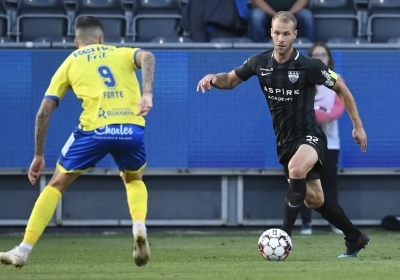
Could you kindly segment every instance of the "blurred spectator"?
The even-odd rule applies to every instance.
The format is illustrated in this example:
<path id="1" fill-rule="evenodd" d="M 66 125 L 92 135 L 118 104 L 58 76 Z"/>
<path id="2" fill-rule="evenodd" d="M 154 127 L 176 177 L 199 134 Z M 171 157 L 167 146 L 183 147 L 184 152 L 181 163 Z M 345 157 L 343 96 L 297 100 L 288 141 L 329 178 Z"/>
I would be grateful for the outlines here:
<path id="1" fill-rule="evenodd" d="M 312 12 L 307 8 L 308 4 L 308 0 L 252 0 L 253 9 L 251 10 L 250 17 L 250 28 L 249 37 L 254 42 L 265 42 L 267 30 L 271 27 L 271 19 L 278 11 L 289 11 L 294 15 L 298 23 L 297 25 L 298 37 L 306 38 L 313 42 L 315 34 L 314 25 L 314 20 Z"/>
<path id="2" fill-rule="evenodd" d="M 342 115 L 344 111 L 344 107 L 336 93 L 322 85 L 316 85 L 316 91 L 314 107 L 317 121 L 322 127 L 327 137 L 328 144 L 327 142 L 328 149 L 325 153 L 325 157 L 321 171 L 321 181 L 324 193 L 336 201 L 338 200 L 337 183 L 337 171 L 340 146 L 340 142 L 338 126 L 338 120 Z M 325 43 L 319 42 L 315 44 L 309 49 L 308 54 L 311 57 L 319 59 L 325 63 L 331 70 L 334 70 L 334 61 L 330 50 Z M 302 234 L 312 234 L 311 210 L 304 206 L 301 210 L 301 215 L 303 226 L 300 232 Z M 341 234 L 342 232 L 333 226 L 331 224 L 331 230 L 336 233 Z"/>
<path id="3" fill-rule="evenodd" d="M 214 38 L 225 37 L 243 37 L 247 32 L 247 28 L 248 10 L 246 0 L 226 0 L 222 1 L 208 0 L 190 0 L 184 11 L 180 26 L 184 30 L 190 33 L 191 39 L 195 42 L 208 42 Z"/>

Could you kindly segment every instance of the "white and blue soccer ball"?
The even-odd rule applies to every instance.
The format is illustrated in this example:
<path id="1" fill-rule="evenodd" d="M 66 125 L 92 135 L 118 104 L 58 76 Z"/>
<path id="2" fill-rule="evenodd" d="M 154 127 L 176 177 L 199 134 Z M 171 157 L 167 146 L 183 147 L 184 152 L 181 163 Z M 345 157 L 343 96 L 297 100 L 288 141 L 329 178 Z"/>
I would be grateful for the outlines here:
<path id="1" fill-rule="evenodd" d="M 282 261 L 286 259 L 292 251 L 293 245 L 290 237 L 284 230 L 278 229 L 273 228 L 263 232 L 259 239 L 258 244 L 259 251 L 262 257 L 267 260 L 272 261 Z"/>

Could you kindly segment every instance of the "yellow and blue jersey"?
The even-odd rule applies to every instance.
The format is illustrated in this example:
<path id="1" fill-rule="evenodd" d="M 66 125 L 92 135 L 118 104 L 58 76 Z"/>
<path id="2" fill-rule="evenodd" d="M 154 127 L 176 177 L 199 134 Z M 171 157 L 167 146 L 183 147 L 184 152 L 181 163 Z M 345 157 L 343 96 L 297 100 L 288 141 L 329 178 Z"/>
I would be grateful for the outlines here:
<path id="1" fill-rule="evenodd" d="M 76 50 L 65 60 L 55 73 L 45 94 L 45 98 L 50 98 L 59 101 L 64 97 L 68 89 L 71 89 L 82 102 L 83 111 L 80 116 L 80 122 L 78 127 L 84 131 L 91 131 L 101 127 L 113 124 L 132 124 L 144 126 L 145 122 L 144 118 L 136 115 L 139 112 L 138 103 L 141 97 L 140 88 L 135 72 L 139 68 L 135 57 L 139 48 L 119 48 L 110 45 L 92 44 Z"/>
<path id="2" fill-rule="evenodd" d="M 96 44 L 86 46 L 75 51 L 63 62 L 54 75 L 44 97 L 60 101 L 70 88 L 82 102 L 83 111 L 80 116 L 80 122 L 63 147 L 56 167 L 63 173 L 81 173 L 94 166 L 108 154 L 112 156 L 121 172 L 132 172 L 136 173 L 143 169 L 146 163 L 146 156 L 143 138 L 145 121 L 143 117 L 135 115 L 139 112 L 138 103 L 141 97 L 140 88 L 135 72 L 139 68 L 136 60 L 137 48 L 119 48 L 109 45 Z"/>

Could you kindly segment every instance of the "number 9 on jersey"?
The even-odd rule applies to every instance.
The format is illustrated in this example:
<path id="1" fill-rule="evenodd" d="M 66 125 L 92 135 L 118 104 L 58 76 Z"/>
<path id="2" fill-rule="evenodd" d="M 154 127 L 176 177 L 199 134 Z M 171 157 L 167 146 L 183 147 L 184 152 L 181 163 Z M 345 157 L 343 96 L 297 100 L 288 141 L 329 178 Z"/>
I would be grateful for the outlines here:
<path id="1" fill-rule="evenodd" d="M 111 71 L 111 69 L 107 66 L 99 66 L 97 70 L 98 70 L 99 75 L 102 77 L 104 85 L 105 85 L 110 88 L 114 88 L 116 86 L 116 82 L 114 76 Z"/>

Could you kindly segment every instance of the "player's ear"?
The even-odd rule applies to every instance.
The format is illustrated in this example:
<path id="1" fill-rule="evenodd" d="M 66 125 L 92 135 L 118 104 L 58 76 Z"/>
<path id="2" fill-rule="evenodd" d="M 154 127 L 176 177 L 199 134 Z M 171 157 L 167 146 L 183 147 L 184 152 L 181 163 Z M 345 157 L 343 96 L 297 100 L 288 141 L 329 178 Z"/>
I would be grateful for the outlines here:
<path id="1" fill-rule="evenodd" d="M 79 49 L 79 45 L 77 40 L 76 37 L 74 41 L 77 48 L 78 49 Z"/>
<path id="2" fill-rule="evenodd" d="M 298 31 L 296 30 L 294 30 L 293 34 L 294 32 L 294 39 L 297 38 Z"/>
<path id="3" fill-rule="evenodd" d="M 104 36 L 100 36 L 99 40 L 99 44 L 104 44 Z"/>
<path id="4" fill-rule="evenodd" d="M 273 31 L 272 26 L 270 30 L 271 33 L 270 34 L 272 39 L 273 35 Z"/>

